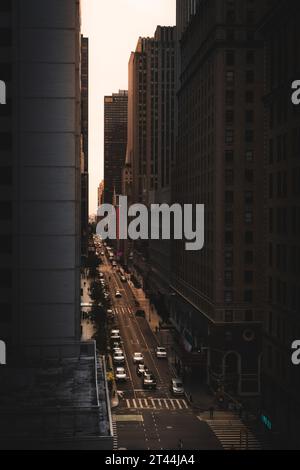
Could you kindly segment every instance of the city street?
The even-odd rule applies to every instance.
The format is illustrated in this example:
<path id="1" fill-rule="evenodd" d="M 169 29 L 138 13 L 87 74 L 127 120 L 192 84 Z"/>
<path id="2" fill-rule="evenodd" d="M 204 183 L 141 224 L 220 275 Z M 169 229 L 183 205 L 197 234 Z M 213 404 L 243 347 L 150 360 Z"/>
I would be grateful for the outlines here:
<path id="1" fill-rule="evenodd" d="M 157 340 L 146 319 L 135 316 L 136 307 L 134 295 L 128 282 L 122 282 L 116 268 L 112 267 L 106 256 L 102 260 L 101 270 L 104 274 L 109 288 L 115 315 L 115 325 L 120 331 L 125 358 L 125 367 L 128 378 L 126 383 L 118 383 L 119 405 L 113 412 L 114 427 L 116 433 L 115 448 L 132 450 L 147 449 L 177 449 L 181 444 L 183 449 L 220 449 L 221 447 L 218 440 L 206 422 L 200 420 L 194 412 L 185 397 L 174 397 L 170 390 L 170 382 L 173 375 L 169 367 L 167 359 L 156 359 L 155 350 L 158 345 Z M 133 362 L 133 355 L 136 351 L 143 354 L 145 363 L 155 376 L 157 381 L 157 390 L 144 390 L 142 386 L 142 378 L 137 375 L 136 366 Z M 114 297 L 117 290 L 123 295 L 120 299 Z"/>

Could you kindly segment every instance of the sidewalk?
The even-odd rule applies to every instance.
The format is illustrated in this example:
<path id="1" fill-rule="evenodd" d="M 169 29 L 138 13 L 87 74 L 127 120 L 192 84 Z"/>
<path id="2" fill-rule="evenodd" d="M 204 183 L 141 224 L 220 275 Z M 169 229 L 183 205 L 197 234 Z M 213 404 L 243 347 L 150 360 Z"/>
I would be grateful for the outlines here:
<path id="1" fill-rule="evenodd" d="M 169 353 L 169 364 L 175 378 L 178 375 L 176 371 L 174 358 L 172 353 L 173 347 L 173 336 L 169 329 L 160 329 L 160 325 L 162 320 L 154 306 L 150 304 L 149 299 L 147 299 L 142 289 L 135 288 L 132 282 L 128 280 L 128 283 L 135 297 L 139 302 L 141 306 L 146 312 L 146 318 L 150 327 L 154 334 L 159 345 L 166 347 Z M 216 400 L 214 394 L 212 394 L 208 386 L 200 382 L 195 375 L 186 375 L 183 379 L 184 386 L 186 394 L 186 398 L 193 407 L 200 410 L 208 410 L 212 406 L 216 406 Z"/>

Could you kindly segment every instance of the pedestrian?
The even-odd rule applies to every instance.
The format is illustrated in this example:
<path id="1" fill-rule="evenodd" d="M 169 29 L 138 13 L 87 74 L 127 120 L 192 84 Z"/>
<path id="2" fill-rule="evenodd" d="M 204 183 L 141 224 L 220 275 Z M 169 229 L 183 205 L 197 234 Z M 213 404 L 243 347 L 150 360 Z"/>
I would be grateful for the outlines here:
<path id="1" fill-rule="evenodd" d="M 209 409 L 210 415 L 210 419 L 213 420 L 214 418 L 214 408 L 212 405 Z"/>
<path id="2" fill-rule="evenodd" d="M 183 449 L 183 443 L 182 439 L 179 439 L 178 444 L 178 449 L 181 450 Z"/>

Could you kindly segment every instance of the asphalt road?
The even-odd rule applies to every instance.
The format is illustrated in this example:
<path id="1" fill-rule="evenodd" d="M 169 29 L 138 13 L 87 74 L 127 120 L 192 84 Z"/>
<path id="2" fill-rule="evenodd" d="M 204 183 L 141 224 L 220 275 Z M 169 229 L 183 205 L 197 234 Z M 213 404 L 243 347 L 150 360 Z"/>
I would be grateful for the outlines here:
<path id="1" fill-rule="evenodd" d="M 118 384 L 118 390 L 124 393 L 117 410 L 113 410 L 113 417 L 117 434 L 116 449 L 141 450 L 177 450 L 181 439 L 184 449 L 189 450 L 214 449 L 221 449 L 220 444 L 208 425 L 199 419 L 184 397 L 173 397 L 170 391 L 170 382 L 172 375 L 167 359 L 156 359 L 155 350 L 158 343 L 146 319 L 135 316 L 135 299 L 129 284 L 121 281 L 118 271 L 112 267 L 106 255 L 102 260 L 101 270 L 104 274 L 109 288 L 115 314 L 115 326 L 120 330 L 126 361 L 125 367 L 128 377 L 127 382 Z M 136 366 L 133 362 L 133 352 L 141 352 L 144 356 L 144 362 L 157 378 L 157 389 L 149 391 L 142 388 L 142 379 L 136 375 Z M 119 299 L 115 298 L 116 289 L 120 291 L 123 296 Z"/>

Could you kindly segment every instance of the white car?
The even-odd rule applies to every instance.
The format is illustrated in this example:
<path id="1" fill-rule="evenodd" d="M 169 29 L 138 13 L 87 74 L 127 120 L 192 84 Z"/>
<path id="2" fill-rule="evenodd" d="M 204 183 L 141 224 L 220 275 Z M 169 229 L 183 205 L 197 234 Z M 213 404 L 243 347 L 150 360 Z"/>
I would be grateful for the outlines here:
<path id="1" fill-rule="evenodd" d="M 119 292 L 121 291 L 116 291 L 115 296 L 117 298 L 121 298 L 122 296 L 123 295 Z"/>
<path id="2" fill-rule="evenodd" d="M 125 360 L 125 358 L 124 354 L 122 350 L 119 349 L 114 353 L 113 358 L 114 363 L 119 364 L 124 364 Z"/>
<path id="3" fill-rule="evenodd" d="M 156 357 L 159 359 L 163 359 L 167 358 L 167 352 L 165 348 L 163 347 L 157 347 L 156 352 Z"/>
<path id="4" fill-rule="evenodd" d="M 121 277 L 121 281 L 125 283 L 126 281 L 126 277 L 122 275 Z"/>
<path id="5" fill-rule="evenodd" d="M 119 342 L 121 339 L 119 330 L 113 330 L 111 331 L 111 335 L 110 337 L 112 341 L 117 342 L 115 341 Z"/>
<path id="6" fill-rule="evenodd" d="M 127 376 L 126 371 L 124 367 L 118 367 L 117 369 L 116 367 L 115 375 L 116 381 L 125 381 L 127 380 Z"/>
<path id="7" fill-rule="evenodd" d="M 133 356 L 133 360 L 134 364 L 139 364 L 144 363 L 144 358 L 143 354 L 139 352 L 135 352 Z"/>

